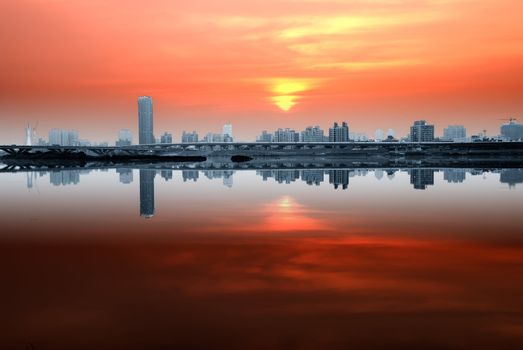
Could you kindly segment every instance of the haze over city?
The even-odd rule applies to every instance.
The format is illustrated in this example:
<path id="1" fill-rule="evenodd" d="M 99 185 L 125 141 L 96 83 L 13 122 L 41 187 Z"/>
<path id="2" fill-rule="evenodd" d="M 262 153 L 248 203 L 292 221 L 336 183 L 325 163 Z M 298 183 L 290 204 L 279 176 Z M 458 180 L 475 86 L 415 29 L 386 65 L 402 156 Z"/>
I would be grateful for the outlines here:
<path id="1" fill-rule="evenodd" d="M 413 120 L 426 119 L 433 123 L 439 135 L 448 124 L 464 124 L 472 134 L 486 129 L 491 134 L 498 133 L 501 118 L 521 117 L 523 95 L 523 27 L 520 23 L 523 3 L 514 0 L 494 1 L 388 0 L 362 1 L 299 1 L 288 0 L 244 1 L 232 0 L 213 2 L 199 0 L 181 3 L 158 1 L 146 3 L 135 1 L 39 1 L 4 1 L 0 5 L 0 40 L 2 48 L 0 86 L 0 137 L 3 144 L 23 142 L 25 125 L 37 123 L 45 136 L 53 127 L 76 129 L 85 137 L 96 141 L 113 140 L 120 128 L 128 128 L 137 135 L 136 97 L 142 95 L 155 96 L 155 130 L 172 132 L 178 138 L 182 130 L 218 131 L 226 121 L 233 123 L 237 139 L 254 140 L 261 130 L 288 127 L 301 130 L 310 125 L 319 125 L 326 130 L 334 121 L 348 120 L 352 130 L 372 134 L 376 128 L 396 130 L 397 135 L 406 135 Z"/>

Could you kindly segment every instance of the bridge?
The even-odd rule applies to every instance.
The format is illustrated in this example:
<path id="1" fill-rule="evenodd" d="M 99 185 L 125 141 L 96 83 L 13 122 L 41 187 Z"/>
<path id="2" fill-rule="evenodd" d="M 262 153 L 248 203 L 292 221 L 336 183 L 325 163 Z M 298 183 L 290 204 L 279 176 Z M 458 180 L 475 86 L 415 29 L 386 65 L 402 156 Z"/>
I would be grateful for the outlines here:
<path id="1" fill-rule="evenodd" d="M 456 155 L 469 156 L 490 154 L 500 156 L 523 157 L 523 142 L 474 142 L 464 143 L 442 142 L 425 142 L 421 143 L 411 142 L 315 142 L 249 142 L 219 143 L 195 142 L 191 143 L 157 144 L 122 146 L 61 146 L 57 145 L 43 146 L 7 145 L 0 146 L 0 150 L 9 158 L 44 158 L 65 159 L 78 157 L 97 158 L 170 157 L 188 157 L 192 156 L 215 157 L 229 157 L 233 155 L 240 155 L 252 157 L 291 156 L 322 156 L 326 157 L 382 155 L 386 156 L 425 155 Z"/>

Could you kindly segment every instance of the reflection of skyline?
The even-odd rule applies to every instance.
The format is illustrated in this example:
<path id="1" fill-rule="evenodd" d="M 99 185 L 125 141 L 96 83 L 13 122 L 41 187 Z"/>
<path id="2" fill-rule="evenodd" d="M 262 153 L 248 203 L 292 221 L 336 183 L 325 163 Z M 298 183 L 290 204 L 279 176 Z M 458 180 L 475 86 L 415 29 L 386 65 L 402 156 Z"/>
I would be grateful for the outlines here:
<path id="1" fill-rule="evenodd" d="M 412 188 L 416 190 L 425 190 L 429 186 L 435 186 L 434 176 L 435 172 L 443 172 L 443 182 L 451 184 L 463 184 L 468 176 L 484 176 L 488 173 L 499 174 L 499 182 L 512 188 L 519 184 L 523 183 L 523 169 L 494 169 L 490 170 L 478 169 L 448 168 L 443 169 L 421 168 L 409 168 L 405 169 L 393 168 L 385 169 L 291 169 L 257 170 L 256 174 L 264 181 L 271 179 L 280 184 L 290 184 L 300 180 L 310 186 L 319 186 L 328 182 L 335 189 L 348 190 L 350 177 L 361 177 L 372 176 L 378 181 L 387 181 L 394 178 L 396 173 L 404 173 L 408 174 Z M 235 170 L 189 170 L 177 171 L 152 168 L 154 169 L 139 169 L 140 212 L 140 216 L 151 219 L 155 214 L 155 189 L 154 178 L 158 174 L 167 181 L 173 180 L 176 174 L 180 174 L 183 182 L 192 181 L 197 182 L 200 177 L 200 172 L 209 179 L 222 179 L 225 186 L 229 188 L 233 187 Z M 56 186 L 79 185 L 81 174 L 89 174 L 93 169 L 84 169 L 80 170 L 60 170 L 27 172 L 26 181 L 27 190 L 32 190 L 36 185 L 37 174 L 40 178 L 48 172 L 50 184 Z M 133 168 L 118 168 L 114 171 L 119 175 L 119 182 L 123 184 L 131 184 L 133 180 Z M 100 171 L 108 171 L 108 169 L 100 169 Z"/>
<path id="2" fill-rule="evenodd" d="M 349 177 L 366 177 L 370 171 L 379 182 L 386 178 L 392 180 L 397 172 L 406 173 L 410 176 L 410 182 L 414 189 L 423 190 L 434 185 L 434 173 L 443 171 L 443 180 L 448 183 L 464 183 L 468 175 L 473 176 L 483 175 L 487 173 L 500 173 L 500 183 L 507 184 L 511 188 L 518 184 L 523 183 L 523 169 L 516 168 L 512 169 L 494 169 L 490 170 L 480 169 L 448 168 L 441 169 L 437 168 L 408 168 L 404 169 L 394 168 L 378 169 L 288 169 L 266 170 L 256 170 L 256 174 L 261 177 L 263 181 L 273 180 L 280 184 L 290 184 L 300 179 L 308 185 L 313 186 L 320 186 L 325 180 L 325 176 L 328 176 L 329 182 L 336 189 L 348 189 Z M 50 184 L 56 186 L 79 185 L 81 174 L 88 174 L 95 169 L 83 169 L 79 170 L 53 170 L 27 171 L 26 188 L 33 189 L 37 174 L 41 177 L 48 173 L 50 177 Z M 197 182 L 200 177 L 200 172 L 209 179 L 223 179 L 223 185 L 230 188 L 234 183 L 233 179 L 236 170 L 195 170 L 179 170 L 183 182 L 192 181 Z M 119 182 L 123 184 L 131 184 L 133 180 L 133 168 L 116 168 L 116 172 L 119 176 Z M 150 171 L 161 176 L 166 181 L 174 180 L 174 171 L 161 169 L 139 169 L 148 175 Z M 100 171 L 105 172 L 109 169 L 98 169 Z"/>

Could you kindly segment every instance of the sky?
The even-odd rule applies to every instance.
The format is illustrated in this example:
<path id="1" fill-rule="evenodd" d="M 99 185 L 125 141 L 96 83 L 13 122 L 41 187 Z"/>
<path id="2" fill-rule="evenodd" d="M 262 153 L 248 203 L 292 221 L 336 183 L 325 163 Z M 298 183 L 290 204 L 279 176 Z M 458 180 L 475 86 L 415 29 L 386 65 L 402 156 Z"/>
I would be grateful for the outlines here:
<path id="1" fill-rule="evenodd" d="M 448 124 L 464 124 L 471 134 L 487 129 L 488 134 L 497 135 L 503 118 L 520 117 L 523 110 L 523 3 L 519 0 L 250 0 L 193 1 L 73 0 L 7 0 L 0 3 L 0 144 L 24 143 L 26 124 L 37 125 L 37 134 L 42 137 L 53 127 L 77 129 L 83 139 L 114 142 L 121 127 L 131 129 L 137 139 L 137 96 L 153 96 L 156 137 L 168 130 L 178 141 L 182 130 L 196 130 L 202 136 L 209 131 L 219 132 L 224 123 L 232 122 L 236 139 L 253 140 L 260 131 L 286 127 L 301 130 L 310 125 L 318 125 L 326 129 L 335 121 L 348 121 L 351 131 L 373 135 L 375 129 L 394 129 L 397 136 L 404 136 L 413 120 L 425 119 L 436 125 L 437 136 Z"/>

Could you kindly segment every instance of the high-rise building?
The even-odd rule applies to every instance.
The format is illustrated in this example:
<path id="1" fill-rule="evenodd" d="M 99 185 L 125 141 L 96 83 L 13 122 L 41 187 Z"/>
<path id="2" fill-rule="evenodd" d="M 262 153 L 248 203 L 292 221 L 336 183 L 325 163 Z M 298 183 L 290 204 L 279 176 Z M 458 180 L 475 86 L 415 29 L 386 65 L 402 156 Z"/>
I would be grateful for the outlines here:
<path id="1" fill-rule="evenodd" d="M 289 128 L 281 129 L 280 127 L 274 134 L 274 142 L 298 142 L 299 140 L 299 135 L 296 131 Z"/>
<path id="2" fill-rule="evenodd" d="M 62 143 L 62 139 L 61 137 L 62 131 L 59 129 L 54 128 L 49 131 L 49 145 L 61 145 Z"/>
<path id="3" fill-rule="evenodd" d="M 139 144 L 154 144 L 155 142 L 154 134 L 153 129 L 153 105 L 152 98 L 148 96 L 139 96 L 138 99 L 138 107 L 139 129 Z"/>
<path id="4" fill-rule="evenodd" d="M 349 140 L 349 128 L 347 123 L 343 122 L 341 127 L 336 121 L 331 128 L 329 130 L 329 142 L 348 142 Z"/>
<path id="5" fill-rule="evenodd" d="M 232 143 L 233 137 L 233 133 L 232 124 L 230 123 L 228 123 L 223 126 L 223 133 L 224 139 L 227 139 L 227 135 L 230 139 Z"/>
<path id="6" fill-rule="evenodd" d="M 511 118 L 508 123 L 504 124 L 500 127 L 501 135 L 503 138 L 510 141 L 523 140 L 523 124 L 519 124 L 516 120 Z"/>
<path id="7" fill-rule="evenodd" d="M 466 130 L 464 126 L 460 125 L 450 125 L 446 128 L 444 128 L 443 136 L 442 139 L 446 141 L 463 142 L 467 141 L 466 140 Z"/>
<path id="8" fill-rule="evenodd" d="M 165 132 L 165 133 L 161 135 L 160 139 L 160 143 L 165 144 L 172 144 L 173 142 L 173 138 L 171 133 Z"/>
<path id="9" fill-rule="evenodd" d="M 430 142 L 434 141 L 434 125 L 427 124 L 426 120 L 420 120 L 415 122 L 410 128 L 410 142 Z"/>
<path id="10" fill-rule="evenodd" d="M 270 133 L 266 130 L 263 130 L 261 134 L 258 136 L 257 141 L 258 142 L 273 142 L 274 138 L 274 135 Z"/>
<path id="11" fill-rule="evenodd" d="M 183 131 L 182 136 L 182 143 L 193 143 L 198 142 L 198 135 L 196 132 L 196 131 L 191 132 L 187 132 Z"/>
<path id="12" fill-rule="evenodd" d="M 379 129 L 376 129 L 375 132 L 375 142 L 382 142 L 384 138 L 384 134 L 383 130 Z"/>
<path id="13" fill-rule="evenodd" d="M 118 140 L 116 142 L 116 146 L 119 147 L 126 146 L 130 146 L 132 143 L 132 134 L 130 130 L 126 129 L 121 129 L 119 132 L 118 136 Z"/>
<path id="14" fill-rule="evenodd" d="M 323 142 L 324 135 L 324 131 L 318 126 L 310 126 L 305 129 L 305 130 L 301 132 L 301 141 L 304 142 Z"/>

